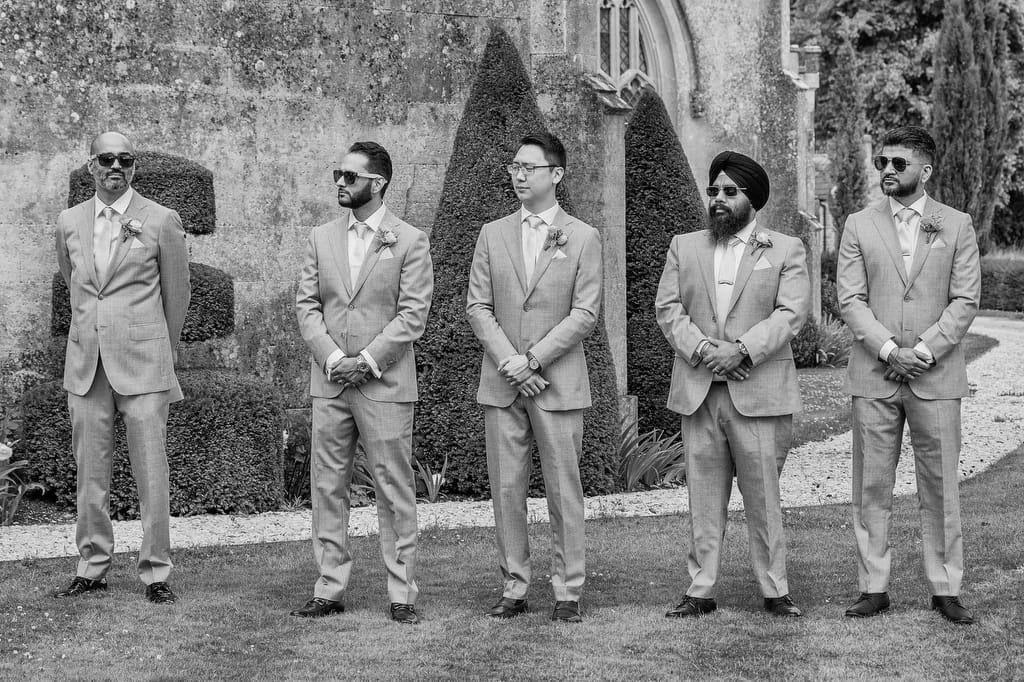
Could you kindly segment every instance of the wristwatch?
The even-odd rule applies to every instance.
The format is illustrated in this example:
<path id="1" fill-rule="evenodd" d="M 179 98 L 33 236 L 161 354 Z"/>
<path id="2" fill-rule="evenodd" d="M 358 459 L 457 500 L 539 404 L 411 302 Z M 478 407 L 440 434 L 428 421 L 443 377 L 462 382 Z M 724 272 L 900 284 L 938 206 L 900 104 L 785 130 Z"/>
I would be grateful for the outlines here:
<path id="1" fill-rule="evenodd" d="M 357 360 L 356 370 L 362 373 L 366 373 L 370 370 L 370 366 L 366 360 L 360 355 Z"/>
<path id="2" fill-rule="evenodd" d="M 748 350 L 742 341 L 742 340 L 737 339 L 735 342 L 741 354 L 747 357 L 750 355 Z"/>
<path id="3" fill-rule="evenodd" d="M 530 351 L 526 352 L 525 356 L 528 360 L 529 368 L 534 371 L 540 371 L 541 367 L 540 363 Z"/>

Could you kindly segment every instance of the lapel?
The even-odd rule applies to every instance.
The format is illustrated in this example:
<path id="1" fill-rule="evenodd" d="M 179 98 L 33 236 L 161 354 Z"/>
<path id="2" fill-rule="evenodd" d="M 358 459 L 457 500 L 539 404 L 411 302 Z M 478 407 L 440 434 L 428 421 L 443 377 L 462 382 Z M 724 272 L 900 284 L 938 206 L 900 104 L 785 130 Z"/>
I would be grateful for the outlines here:
<path id="1" fill-rule="evenodd" d="M 930 254 L 933 244 L 926 242 L 928 236 L 926 232 L 919 228 L 916 237 L 915 255 L 907 283 L 907 287 L 909 288 L 922 270 L 925 263 Z M 941 205 L 929 196 L 926 200 L 922 219 L 926 216 L 939 214 Z M 932 238 L 939 238 L 936 233 Z"/>
<path id="2" fill-rule="evenodd" d="M 714 276 L 715 241 L 710 232 L 705 230 L 704 238 L 696 240 L 697 244 L 694 250 L 698 265 L 703 279 L 711 310 L 717 312 L 717 298 L 716 294 L 717 288 Z"/>
<path id="3" fill-rule="evenodd" d="M 77 228 L 82 249 L 84 261 L 83 265 L 91 281 L 98 291 L 101 288 L 95 266 L 94 239 L 95 207 L 96 200 L 95 194 L 92 199 L 80 205 L 81 209 L 76 217 L 78 223 Z"/>
<path id="4" fill-rule="evenodd" d="M 99 284 L 101 290 L 106 286 L 122 264 L 131 246 L 132 239 L 123 239 L 120 235 L 121 218 L 128 219 L 137 218 L 142 224 L 142 229 L 145 229 L 147 201 L 135 190 L 127 209 L 123 215 L 115 219 L 112 228 L 114 232 L 114 248 L 107 271 L 106 281 Z"/>
<path id="5" fill-rule="evenodd" d="M 362 287 L 373 268 L 379 260 L 382 249 L 380 243 L 373 239 L 367 247 L 357 280 L 352 292 L 352 297 L 357 296 Z M 397 226 L 400 221 L 386 208 L 384 216 L 378 228 L 378 235 L 380 230 L 391 229 L 398 236 Z"/>
<path id="6" fill-rule="evenodd" d="M 760 231 L 756 231 L 751 234 L 748 244 L 744 248 L 737 270 L 736 278 L 728 307 L 725 317 L 730 313 L 750 277 L 755 264 L 760 255 L 760 251 L 770 249 L 771 247 L 757 247 L 754 240 L 754 234 Z"/>
<path id="7" fill-rule="evenodd" d="M 348 256 L 348 232 L 349 212 L 346 208 L 343 216 L 335 220 L 327 230 L 327 234 L 330 250 L 335 260 L 337 268 L 341 274 L 344 289 L 350 300 L 353 295 L 351 277 Z"/>
<path id="8" fill-rule="evenodd" d="M 902 282 L 905 286 L 908 280 L 905 266 L 893 216 L 890 214 L 888 197 L 875 205 L 875 210 L 872 216 L 872 221 L 882 243 L 885 247 L 899 274 Z"/>
<path id="9" fill-rule="evenodd" d="M 538 260 L 535 266 L 532 280 L 527 288 L 526 295 L 527 298 L 531 295 L 537 284 L 550 264 L 554 255 L 560 248 L 554 245 L 545 250 L 542 244 L 542 249 L 538 257 Z M 565 234 L 567 238 L 571 238 L 572 231 L 570 226 L 573 219 L 560 208 L 556 214 L 553 222 L 549 229 L 561 228 Z"/>
<path id="10" fill-rule="evenodd" d="M 521 209 L 504 219 L 504 223 L 499 229 L 515 273 L 524 294 L 528 296 L 528 283 L 526 279 L 524 257 L 522 248 Z"/>

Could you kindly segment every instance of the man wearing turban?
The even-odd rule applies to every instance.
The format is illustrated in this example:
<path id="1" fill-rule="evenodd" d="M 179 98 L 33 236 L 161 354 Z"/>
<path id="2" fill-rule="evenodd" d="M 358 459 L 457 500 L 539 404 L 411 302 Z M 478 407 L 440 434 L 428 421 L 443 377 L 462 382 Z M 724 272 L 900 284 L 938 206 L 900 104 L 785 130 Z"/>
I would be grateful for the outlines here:
<path id="1" fill-rule="evenodd" d="M 766 171 L 752 159 L 738 152 L 724 151 L 711 162 L 708 191 L 708 229 L 673 237 L 655 303 L 658 323 L 676 354 L 667 407 L 681 414 L 681 431 L 685 445 L 692 538 L 687 562 L 691 581 L 683 599 L 666 617 L 696 617 L 715 611 L 714 589 L 717 581 L 733 475 L 737 478 L 746 511 L 752 567 L 764 598 L 764 608 L 773 615 L 794 617 L 802 614 L 789 595 L 779 485 L 779 476 L 791 442 L 793 412 L 800 408 L 799 388 L 790 342 L 806 321 L 811 297 L 803 245 L 799 239 L 768 229 L 756 216 L 768 201 L 770 185 Z"/>

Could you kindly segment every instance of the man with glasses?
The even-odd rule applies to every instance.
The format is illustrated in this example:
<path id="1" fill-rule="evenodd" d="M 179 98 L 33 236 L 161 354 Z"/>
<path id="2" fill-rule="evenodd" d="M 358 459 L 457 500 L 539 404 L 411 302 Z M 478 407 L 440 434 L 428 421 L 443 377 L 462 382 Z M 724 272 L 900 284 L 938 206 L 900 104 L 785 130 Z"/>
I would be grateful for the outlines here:
<path id="1" fill-rule="evenodd" d="M 691 516 L 691 541 L 687 564 L 691 582 L 681 602 L 665 614 L 671 618 L 698 617 L 716 610 L 715 592 L 733 477 L 737 478 L 748 525 L 751 564 L 764 599 L 764 609 L 775 616 L 798 617 L 802 613 L 790 597 L 786 568 L 786 548 L 778 481 L 791 442 L 793 413 L 800 408 L 799 384 L 790 343 L 808 317 L 810 289 L 802 240 L 769 229 L 756 219 L 769 197 L 769 178 L 762 167 L 745 155 L 725 150 L 712 161 L 709 176 L 708 229 L 673 237 L 655 300 L 657 320 L 675 355 L 667 407 L 681 414 L 681 430 L 686 452 L 687 486 Z"/>
<path id="2" fill-rule="evenodd" d="M 296 306 L 299 328 L 311 352 L 310 393 L 312 397 L 311 476 L 313 550 L 319 573 L 311 600 L 290 614 L 299 617 L 320 617 L 344 611 L 343 597 L 353 567 L 348 535 L 350 486 L 358 442 L 364 448 L 375 489 L 381 549 L 386 569 L 390 619 L 407 625 L 420 622 L 414 606 L 419 591 L 415 579 L 417 536 L 416 491 L 412 462 L 412 434 L 414 403 L 418 398 L 413 344 L 423 333 L 432 298 L 433 272 L 427 235 L 393 215 L 383 201 L 393 173 L 390 154 L 376 142 L 357 142 L 350 147 L 334 177 L 341 216 L 311 231 L 300 278 Z"/>
<path id="3" fill-rule="evenodd" d="M 177 601 L 167 582 L 171 569 L 169 526 L 169 477 L 166 450 L 166 426 L 169 404 L 183 398 L 174 370 L 174 350 L 181 334 L 190 297 L 189 267 L 184 233 L 179 214 L 139 195 L 131 188 L 136 158 L 132 143 L 120 133 L 106 132 L 92 140 L 88 168 L 96 186 L 96 196 L 62 212 L 57 220 L 56 246 L 59 269 L 70 292 L 71 312 L 64 377 L 72 426 L 72 445 L 77 467 L 77 544 L 80 556 L 75 577 L 69 586 L 53 595 L 60 599 L 108 589 L 105 577 L 111 565 L 114 543 L 108 504 L 114 447 L 114 417 L 120 412 L 126 429 L 129 456 L 138 488 L 143 535 L 138 557 L 138 572 L 150 601 L 163 605 Z"/>
<path id="4" fill-rule="evenodd" d="M 924 188 L 932 173 L 936 146 L 930 134 L 922 127 L 906 126 L 887 131 L 875 163 L 885 200 L 848 217 L 839 249 L 837 282 L 840 310 L 855 339 L 849 360 L 847 387 L 852 396 L 853 434 L 853 526 L 857 545 L 860 599 L 845 612 L 848 617 L 870 617 L 886 611 L 891 604 L 887 591 L 891 562 L 888 540 L 896 469 L 905 425 L 909 425 L 913 446 L 921 512 L 924 569 L 932 591 L 931 607 L 956 624 L 970 624 L 975 621 L 959 600 L 964 563 L 958 490 L 958 463 L 961 443 L 960 399 L 969 394 L 964 354 L 960 344 L 977 312 L 980 294 L 979 251 L 971 217 L 929 197 Z"/>
<path id="5" fill-rule="evenodd" d="M 473 330 L 484 349 L 477 400 L 484 408 L 488 471 L 495 517 L 499 565 L 504 584 L 501 598 L 487 613 L 500 620 L 514 617 L 528 610 L 527 595 L 532 579 L 528 539 L 526 498 L 529 485 L 532 444 L 537 444 L 546 491 L 551 529 L 551 580 L 555 601 L 551 620 L 574 623 L 581 622 L 579 602 L 585 577 L 584 506 L 578 463 L 582 453 L 583 410 L 592 406 L 587 366 L 582 343 L 597 323 L 603 287 L 601 246 L 597 230 L 564 212 L 556 201 L 556 187 L 565 174 L 566 157 L 563 145 L 554 135 L 544 133 L 525 136 L 507 171 L 522 208 L 513 214 L 482 226 L 471 267 L 466 310 Z"/>

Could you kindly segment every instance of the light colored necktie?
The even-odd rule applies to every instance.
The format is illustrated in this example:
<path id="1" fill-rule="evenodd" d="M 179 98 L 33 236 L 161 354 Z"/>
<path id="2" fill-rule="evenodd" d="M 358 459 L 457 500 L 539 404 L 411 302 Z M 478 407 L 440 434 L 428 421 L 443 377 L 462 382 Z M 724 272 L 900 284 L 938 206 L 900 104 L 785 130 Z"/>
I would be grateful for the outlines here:
<path id="1" fill-rule="evenodd" d="M 897 232 L 902 254 L 906 266 L 909 271 L 912 258 L 914 245 L 915 231 L 911 226 L 911 221 L 916 214 L 915 210 L 908 207 L 904 207 L 896 214 L 897 220 Z"/>
<path id="2" fill-rule="evenodd" d="M 735 246 L 742 241 L 737 237 L 733 236 L 729 240 L 723 251 L 722 257 L 719 265 L 716 290 L 716 298 L 720 339 L 725 337 L 725 321 L 735 282 L 736 267 Z"/>
<path id="3" fill-rule="evenodd" d="M 114 209 L 107 205 L 102 211 L 100 218 L 97 222 L 97 233 L 95 242 L 96 246 L 94 256 L 95 266 L 98 278 L 101 283 L 105 281 L 111 253 Z"/>
<path id="4" fill-rule="evenodd" d="M 352 227 L 355 235 L 355 239 L 350 240 L 350 266 L 352 282 L 354 288 L 358 280 L 361 268 L 365 259 L 366 249 L 365 236 L 370 227 L 365 223 L 357 221 L 353 223 Z"/>
<path id="5" fill-rule="evenodd" d="M 526 234 L 524 254 L 524 260 L 527 282 L 532 281 L 536 263 L 541 249 L 540 243 L 541 239 L 542 227 L 544 223 L 543 219 L 536 215 L 530 215 L 524 221 L 527 228 L 525 234 Z"/>

